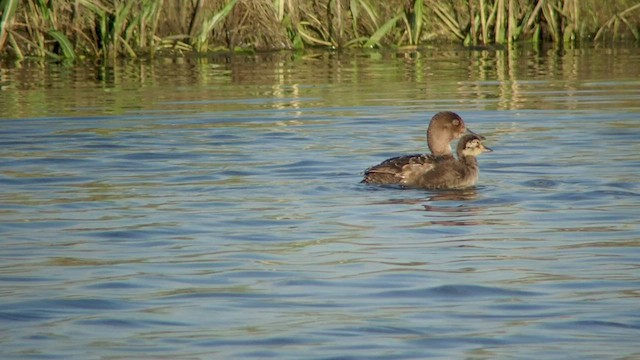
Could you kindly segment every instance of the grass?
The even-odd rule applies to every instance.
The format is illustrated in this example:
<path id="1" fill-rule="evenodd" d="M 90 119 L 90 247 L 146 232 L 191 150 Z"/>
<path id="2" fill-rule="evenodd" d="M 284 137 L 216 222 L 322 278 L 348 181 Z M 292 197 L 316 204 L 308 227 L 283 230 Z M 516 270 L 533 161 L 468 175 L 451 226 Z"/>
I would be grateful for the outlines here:
<path id="1" fill-rule="evenodd" d="M 467 46 L 486 46 L 526 41 L 537 43 L 546 42 L 573 44 L 586 41 L 609 42 L 624 40 L 640 41 L 640 4 L 635 0 L 390 0 L 165 0 L 0 0 L 0 55 L 21 58 L 31 56 L 73 60 L 89 57 L 107 59 L 153 55 L 159 52 L 168 52 L 176 54 L 216 51 L 254 51 L 280 49 L 303 49 L 309 47 L 345 48 L 360 47 L 401 47 L 414 48 L 424 43 L 458 42 Z"/>

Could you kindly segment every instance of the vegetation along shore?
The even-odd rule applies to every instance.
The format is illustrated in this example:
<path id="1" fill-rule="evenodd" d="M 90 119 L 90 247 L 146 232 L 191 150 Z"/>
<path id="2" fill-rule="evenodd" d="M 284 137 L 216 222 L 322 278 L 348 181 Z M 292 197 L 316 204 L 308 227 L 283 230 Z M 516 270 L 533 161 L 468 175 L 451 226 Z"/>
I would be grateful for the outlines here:
<path id="1" fill-rule="evenodd" d="M 563 43 L 631 41 L 640 42 L 640 2 L 633 0 L 378 0 L 0 0 L 0 56 L 20 59 L 33 56 L 63 59 L 153 56 L 159 53 L 205 53 L 213 51 L 254 51 L 316 47 L 339 48 L 357 48 L 386 47 L 411 48 L 430 43 L 455 42 L 468 46 L 492 46 L 526 41 L 536 43 L 546 42 Z"/>

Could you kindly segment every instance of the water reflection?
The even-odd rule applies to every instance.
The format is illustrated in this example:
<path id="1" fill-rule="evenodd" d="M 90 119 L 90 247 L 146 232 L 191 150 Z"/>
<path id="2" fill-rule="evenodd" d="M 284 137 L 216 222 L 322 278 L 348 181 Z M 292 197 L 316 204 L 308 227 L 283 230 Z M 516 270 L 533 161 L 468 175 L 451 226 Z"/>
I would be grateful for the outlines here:
<path id="1" fill-rule="evenodd" d="M 581 109 L 597 107 L 604 101 L 614 101 L 622 107 L 633 106 L 636 100 L 640 71 L 635 65 L 639 59 L 638 52 L 630 49 L 524 49 L 471 51 L 462 49 L 418 52 L 409 57 L 393 53 L 323 53 L 315 57 L 286 52 L 243 56 L 184 59 L 164 59 L 152 62 L 119 62 L 109 66 L 90 66 L 71 69 L 62 65 L 45 66 L 36 62 L 25 62 L 9 71 L 0 72 L 1 89 L 6 92 L 0 101 L 3 110 L 17 117 L 55 116 L 72 112 L 79 116 L 96 112 L 119 114 L 135 110 L 155 110 L 189 111 L 193 103 L 217 100 L 208 107 L 212 111 L 243 108 L 233 102 L 238 99 L 270 99 L 266 103 L 252 101 L 244 106 L 280 109 L 308 107 L 310 98 L 323 99 L 337 107 L 370 102 L 369 95 L 382 93 L 373 85 L 379 82 L 391 87 L 388 92 L 396 94 L 393 101 L 403 101 L 409 106 L 416 101 L 452 101 L 463 98 L 468 105 L 483 106 L 490 109 L 513 110 L 530 108 L 533 102 L 538 109 L 570 108 Z M 337 89 L 331 85 L 346 83 L 372 88 L 371 94 Z M 419 92 L 407 87 L 407 82 L 419 85 Z M 169 94 L 161 90 L 170 86 L 174 90 Z M 584 102 L 585 96 L 594 96 L 594 101 Z M 609 82 L 611 78 L 619 79 L 614 83 Z"/>
<path id="2" fill-rule="evenodd" d="M 459 201 L 472 200 L 478 197 L 478 192 L 476 188 L 470 188 L 472 189 L 454 190 L 447 190 L 432 194 L 427 199 L 427 201 Z M 428 212 L 429 209 L 427 209 L 425 204 L 425 208 Z"/>

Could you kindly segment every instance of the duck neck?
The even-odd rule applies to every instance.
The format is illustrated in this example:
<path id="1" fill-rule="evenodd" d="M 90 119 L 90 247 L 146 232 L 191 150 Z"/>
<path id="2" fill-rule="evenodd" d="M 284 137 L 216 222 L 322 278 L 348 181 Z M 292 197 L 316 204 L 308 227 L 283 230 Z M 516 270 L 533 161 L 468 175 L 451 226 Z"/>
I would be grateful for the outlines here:
<path id="1" fill-rule="evenodd" d="M 460 156 L 462 154 L 459 154 L 459 161 L 466 166 L 470 168 L 478 168 L 478 164 L 477 159 L 475 156 L 468 155 L 464 155 Z"/>
<path id="2" fill-rule="evenodd" d="M 447 136 L 438 136 L 437 132 L 431 127 L 429 127 L 427 133 L 427 138 L 428 146 L 432 154 L 436 156 L 446 156 L 452 154 L 452 150 L 450 145 L 451 139 Z"/>

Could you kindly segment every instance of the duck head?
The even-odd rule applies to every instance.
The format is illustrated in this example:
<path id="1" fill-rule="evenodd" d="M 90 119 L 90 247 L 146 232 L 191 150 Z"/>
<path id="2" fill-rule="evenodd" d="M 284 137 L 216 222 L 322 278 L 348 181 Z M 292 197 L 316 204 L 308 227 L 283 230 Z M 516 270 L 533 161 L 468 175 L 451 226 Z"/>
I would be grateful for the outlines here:
<path id="1" fill-rule="evenodd" d="M 427 132 L 427 139 L 429 148 L 434 156 L 441 156 L 450 155 L 452 154 L 450 143 L 452 140 L 461 138 L 465 133 L 469 133 L 483 139 L 483 136 L 476 134 L 466 127 L 463 119 L 456 113 L 448 111 L 444 111 L 436 114 L 431 119 Z"/>
<path id="2" fill-rule="evenodd" d="M 493 150 L 483 144 L 484 137 L 474 134 L 467 134 L 462 137 L 458 142 L 457 153 L 459 159 L 465 156 L 477 156 L 485 152 L 492 152 Z"/>

